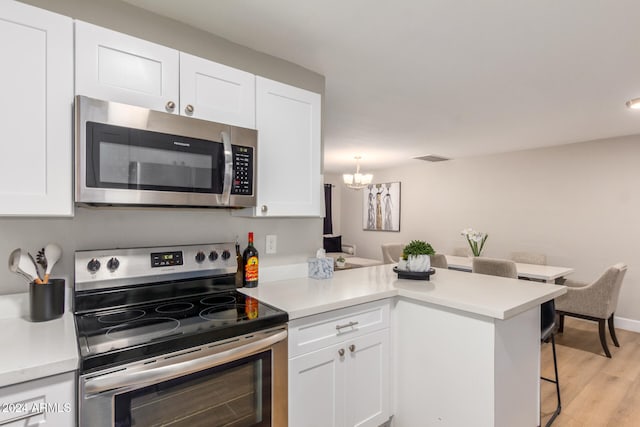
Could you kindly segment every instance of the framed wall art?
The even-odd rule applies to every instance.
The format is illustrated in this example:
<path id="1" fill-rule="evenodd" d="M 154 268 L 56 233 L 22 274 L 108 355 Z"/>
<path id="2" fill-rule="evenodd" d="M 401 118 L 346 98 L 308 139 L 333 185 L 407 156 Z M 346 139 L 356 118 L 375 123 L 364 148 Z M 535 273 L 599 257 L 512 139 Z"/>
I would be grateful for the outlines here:
<path id="1" fill-rule="evenodd" d="M 368 231 L 387 231 L 400 232 L 400 182 L 390 182 L 392 183 L 371 184 L 362 190 L 363 194 L 363 230 Z"/>

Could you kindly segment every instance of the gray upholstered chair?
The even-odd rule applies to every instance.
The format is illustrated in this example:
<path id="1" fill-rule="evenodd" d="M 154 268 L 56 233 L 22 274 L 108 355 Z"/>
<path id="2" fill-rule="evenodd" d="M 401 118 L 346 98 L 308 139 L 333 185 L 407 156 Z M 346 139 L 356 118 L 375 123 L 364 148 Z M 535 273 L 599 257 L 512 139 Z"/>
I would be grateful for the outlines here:
<path id="1" fill-rule="evenodd" d="M 564 316 L 571 316 L 598 322 L 600 341 L 606 356 L 610 358 L 611 354 L 607 345 L 605 329 L 605 324 L 607 320 L 610 334 L 615 347 L 620 347 L 615 333 L 614 322 L 614 316 L 623 279 L 628 266 L 620 262 L 608 268 L 598 279 L 591 283 L 587 283 L 568 280 L 563 284 L 568 287 L 566 294 L 556 298 L 556 309 L 559 316 L 559 331 L 563 332 Z"/>
<path id="2" fill-rule="evenodd" d="M 522 263 L 542 265 L 546 265 L 546 255 L 538 253 L 528 252 L 512 252 L 510 258 L 513 261 L 517 263 Z"/>
<path id="3" fill-rule="evenodd" d="M 430 255 L 430 259 L 431 267 L 441 268 L 446 269 L 448 268 L 448 263 L 445 255 L 441 254 L 433 254 L 435 255 Z"/>
<path id="4" fill-rule="evenodd" d="M 470 247 L 466 246 L 468 247 L 457 247 L 453 249 L 452 255 L 465 257 L 466 256 L 471 256 L 472 254 Z"/>
<path id="5" fill-rule="evenodd" d="M 535 264 L 540 265 L 546 265 L 546 255 L 538 253 L 528 252 L 512 252 L 510 258 L 513 261 L 517 263 Z M 527 277 L 519 277 L 520 279 L 525 280 L 532 280 Z M 564 280 L 563 278 L 559 278 L 558 282 Z"/>
<path id="6" fill-rule="evenodd" d="M 397 263 L 401 257 L 403 249 L 404 249 L 405 245 L 401 243 L 386 243 L 381 245 L 382 254 L 383 262 L 384 264 Z"/>
<path id="7" fill-rule="evenodd" d="M 472 260 L 472 272 L 475 273 L 490 275 L 513 278 L 517 278 L 517 271 L 515 263 L 510 260 L 499 259 L 480 257 L 474 257 Z"/>

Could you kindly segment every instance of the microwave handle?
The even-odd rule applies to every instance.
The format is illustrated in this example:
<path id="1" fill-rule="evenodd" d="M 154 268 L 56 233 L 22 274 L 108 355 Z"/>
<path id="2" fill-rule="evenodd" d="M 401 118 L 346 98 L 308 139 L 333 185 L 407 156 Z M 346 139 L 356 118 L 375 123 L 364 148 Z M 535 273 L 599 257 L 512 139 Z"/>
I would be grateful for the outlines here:
<path id="1" fill-rule="evenodd" d="M 233 176 L 233 159 L 232 146 L 230 138 L 228 133 L 224 131 L 221 132 L 221 137 L 223 145 L 225 162 L 223 190 L 221 196 L 221 200 L 218 201 L 219 204 L 223 206 L 228 206 L 230 203 L 230 196 L 232 184 Z"/>

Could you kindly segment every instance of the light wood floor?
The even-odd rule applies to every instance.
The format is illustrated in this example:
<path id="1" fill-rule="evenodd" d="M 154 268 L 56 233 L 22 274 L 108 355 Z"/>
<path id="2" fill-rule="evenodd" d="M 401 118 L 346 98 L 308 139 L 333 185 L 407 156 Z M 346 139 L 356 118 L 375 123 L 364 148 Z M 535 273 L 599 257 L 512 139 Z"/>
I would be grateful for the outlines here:
<path id="1" fill-rule="evenodd" d="M 614 427 L 640 427 L 640 334 L 618 329 L 616 332 L 621 348 L 614 347 L 609 336 L 608 343 L 612 355 L 611 359 L 605 357 L 600 344 L 597 323 L 566 317 L 565 321 L 564 334 L 556 334 L 556 344 L 562 403 L 562 411 L 553 424 L 554 427 L 598 427 L 603 426 Z M 543 426 L 556 408 L 555 384 L 541 381 L 541 422 Z M 551 343 L 542 345 L 541 362 L 542 375 L 553 379 L 553 364 Z"/>

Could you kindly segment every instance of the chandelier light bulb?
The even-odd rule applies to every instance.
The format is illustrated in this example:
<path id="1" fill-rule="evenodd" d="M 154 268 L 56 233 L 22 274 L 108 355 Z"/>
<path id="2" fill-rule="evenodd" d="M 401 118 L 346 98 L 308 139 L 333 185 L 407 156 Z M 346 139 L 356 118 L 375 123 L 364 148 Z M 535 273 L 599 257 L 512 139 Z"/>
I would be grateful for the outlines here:
<path id="1" fill-rule="evenodd" d="M 626 106 L 631 109 L 640 109 L 640 98 L 635 98 L 626 102 Z"/>
<path id="2" fill-rule="evenodd" d="M 357 190 L 364 188 L 372 182 L 373 176 L 372 174 L 362 174 L 360 171 L 360 165 L 359 161 L 361 158 L 360 156 L 356 156 L 356 170 L 354 174 L 343 174 L 343 181 L 345 185 L 349 188 Z"/>

